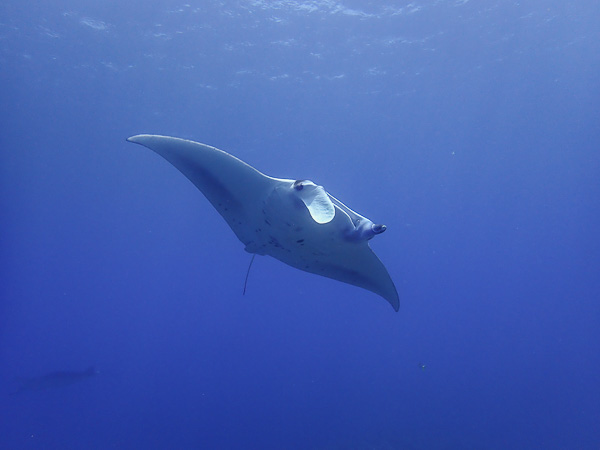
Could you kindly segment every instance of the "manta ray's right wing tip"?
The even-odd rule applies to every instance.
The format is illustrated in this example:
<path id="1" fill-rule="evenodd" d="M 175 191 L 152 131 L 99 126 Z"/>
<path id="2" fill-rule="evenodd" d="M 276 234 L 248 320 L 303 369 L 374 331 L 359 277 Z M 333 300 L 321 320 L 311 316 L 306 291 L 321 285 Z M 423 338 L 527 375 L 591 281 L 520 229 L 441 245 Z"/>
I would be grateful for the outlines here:
<path id="1" fill-rule="evenodd" d="M 386 296 L 384 297 L 390 304 L 396 312 L 400 312 L 399 311 L 400 306 L 399 297 L 394 285 L 394 291 L 393 295 Z"/>

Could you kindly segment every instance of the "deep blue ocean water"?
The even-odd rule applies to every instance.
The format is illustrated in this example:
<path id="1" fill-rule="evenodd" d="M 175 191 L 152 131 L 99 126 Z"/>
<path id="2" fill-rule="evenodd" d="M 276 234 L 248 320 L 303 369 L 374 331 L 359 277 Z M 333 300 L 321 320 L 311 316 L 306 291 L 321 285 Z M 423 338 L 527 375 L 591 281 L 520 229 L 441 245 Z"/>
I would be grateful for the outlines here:
<path id="1" fill-rule="evenodd" d="M 285 449 L 600 449 L 600 4 L 594 0 L 477 1 L 473 0 L 358 1 L 354 0 L 181 2 L 166 0 L 116 2 L 6 0 L 0 6 L 0 228 L 0 449 L 93 449 L 122 448 Z M 400 312 L 368 291 L 293 269 L 270 257 L 255 258 L 245 297 L 242 292 L 250 255 L 201 193 L 173 167 L 149 150 L 125 142 L 126 137 L 141 133 L 173 135 L 218 146 L 272 176 L 312 179 L 358 212 L 389 227 L 371 246 L 386 265 L 400 293 Z M 82 371 L 93 365 L 98 374 L 71 385 L 18 393 L 20 380 L 60 371 Z"/>

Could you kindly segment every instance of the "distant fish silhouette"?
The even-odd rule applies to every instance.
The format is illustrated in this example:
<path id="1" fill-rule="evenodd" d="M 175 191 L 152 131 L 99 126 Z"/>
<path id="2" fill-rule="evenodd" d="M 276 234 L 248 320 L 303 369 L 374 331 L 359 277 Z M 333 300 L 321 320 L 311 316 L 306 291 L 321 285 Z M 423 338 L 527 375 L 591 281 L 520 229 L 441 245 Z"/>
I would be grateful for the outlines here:
<path id="1" fill-rule="evenodd" d="M 14 395 L 29 391 L 37 391 L 62 387 L 71 385 L 94 376 L 98 373 L 92 365 L 90 367 L 82 371 L 61 371 L 53 372 L 37 377 L 21 377 L 16 380 L 20 383 L 19 389 L 11 394 Z"/>

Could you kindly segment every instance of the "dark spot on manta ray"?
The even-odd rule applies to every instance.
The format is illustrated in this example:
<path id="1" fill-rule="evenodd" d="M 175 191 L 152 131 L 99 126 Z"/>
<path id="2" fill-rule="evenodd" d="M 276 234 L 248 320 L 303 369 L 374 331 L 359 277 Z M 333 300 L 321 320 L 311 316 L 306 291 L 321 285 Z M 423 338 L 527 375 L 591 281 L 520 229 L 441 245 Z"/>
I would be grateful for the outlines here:
<path id="1" fill-rule="evenodd" d="M 266 219 L 264 219 L 264 221 L 267 225 L 271 226 L 271 223 Z"/>
<path id="2" fill-rule="evenodd" d="M 304 239 L 300 239 L 295 242 L 299 243 L 303 243 L 304 241 Z"/>

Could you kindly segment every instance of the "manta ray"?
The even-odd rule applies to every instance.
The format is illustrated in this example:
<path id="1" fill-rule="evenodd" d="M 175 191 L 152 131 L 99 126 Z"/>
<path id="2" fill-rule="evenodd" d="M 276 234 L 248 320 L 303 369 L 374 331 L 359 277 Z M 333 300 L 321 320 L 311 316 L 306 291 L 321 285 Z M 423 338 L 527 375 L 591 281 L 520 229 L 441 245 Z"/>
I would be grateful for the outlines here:
<path id="1" fill-rule="evenodd" d="M 52 372 L 41 376 L 33 377 L 20 377 L 16 379 L 20 384 L 19 388 L 13 394 L 13 395 L 22 393 L 28 391 L 37 391 L 56 388 L 71 385 L 89 378 L 97 374 L 96 370 L 92 366 L 82 371 L 62 371 Z"/>
<path id="2" fill-rule="evenodd" d="M 399 297 L 395 286 L 384 265 L 370 248 L 368 241 L 386 230 L 386 225 L 376 224 L 349 208 L 323 188 L 309 180 L 295 180 L 270 177 L 232 155 L 209 145 L 173 137 L 143 134 L 129 137 L 127 141 L 145 146 L 163 157 L 191 181 L 206 197 L 245 246 L 245 250 L 254 255 L 269 255 L 295 268 L 360 287 L 379 295 L 389 302 L 395 311 L 399 310 Z"/>

